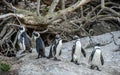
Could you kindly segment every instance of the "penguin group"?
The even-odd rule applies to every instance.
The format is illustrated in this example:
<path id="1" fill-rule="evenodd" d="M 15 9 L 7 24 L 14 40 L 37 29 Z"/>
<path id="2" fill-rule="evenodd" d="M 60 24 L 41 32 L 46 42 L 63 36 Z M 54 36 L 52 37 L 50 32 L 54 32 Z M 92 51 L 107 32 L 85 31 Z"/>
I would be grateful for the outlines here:
<path id="1" fill-rule="evenodd" d="M 54 42 L 51 46 L 49 54 L 48 59 L 53 58 L 55 59 L 53 60 L 56 60 L 60 61 L 61 60 L 57 58 L 61 55 L 62 42 L 62 38 L 61 40 L 60 35 L 56 35 Z"/>
<path id="2" fill-rule="evenodd" d="M 44 57 L 42 58 L 52 59 L 56 61 L 60 61 L 61 59 L 59 58 L 62 52 L 62 39 L 58 33 L 55 37 L 55 40 L 54 41 L 50 47 L 49 55 L 47 57 L 45 54 L 45 46 L 44 42 L 41 37 L 39 33 L 40 32 L 35 31 L 34 30 L 32 34 L 33 40 L 34 38 L 36 52 L 38 53 L 37 59 L 40 58 Z M 82 45 L 80 37 L 76 36 L 73 38 L 74 40 L 72 48 L 71 57 L 71 62 L 72 62 L 77 65 L 80 65 L 79 61 L 77 60 L 81 59 L 82 55 L 84 57 L 86 57 L 86 52 L 82 47 Z M 96 44 L 98 45 L 94 46 L 94 48 L 89 58 L 89 62 L 91 66 L 90 65 L 90 69 L 95 69 L 99 71 L 100 71 L 100 68 L 99 67 L 104 64 L 104 59 L 102 55 L 102 51 L 100 47 L 100 44 Z M 20 49 L 26 50 L 28 47 L 28 51 L 31 52 L 32 52 L 30 48 L 31 46 L 30 40 L 27 36 L 27 33 L 25 32 L 25 28 L 26 27 L 22 26 L 20 27 L 19 27 L 18 42 Z"/>

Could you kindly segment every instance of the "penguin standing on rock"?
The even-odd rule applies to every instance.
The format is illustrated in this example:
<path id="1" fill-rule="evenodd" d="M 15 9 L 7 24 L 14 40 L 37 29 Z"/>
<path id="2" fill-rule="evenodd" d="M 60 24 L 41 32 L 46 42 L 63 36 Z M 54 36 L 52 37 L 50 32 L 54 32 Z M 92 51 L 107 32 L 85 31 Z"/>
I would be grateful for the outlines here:
<path id="1" fill-rule="evenodd" d="M 82 47 L 81 46 L 80 38 L 77 36 L 76 36 L 74 37 L 75 41 L 72 48 L 72 57 L 71 62 L 73 62 L 78 65 L 79 65 L 78 61 L 80 58 L 82 53 L 84 57 L 86 57 L 86 53 Z"/>
<path id="2" fill-rule="evenodd" d="M 101 48 L 99 46 L 101 45 L 97 44 L 94 48 L 94 49 L 91 54 L 89 60 L 90 63 L 91 61 L 91 65 L 90 68 L 93 69 L 98 69 L 96 70 L 101 71 L 98 66 L 100 66 L 104 64 L 104 60 L 102 54 Z"/>
<path id="3" fill-rule="evenodd" d="M 42 38 L 41 38 L 39 33 L 34 31 L 32 34 L 33 38 L 34 38 L 36 47 L 36 52 L 37 50 L 38 55 L 37 59 L 41 57 L 45 57 L 45 46 L 43 41 Z"/>
<path id="4" fill-rule="evenodd" d="M 58 56 L 62 55 L 61 54 L 62 42 L 62 38 L 61 40 L 60 35 L 56 35 L 54 43 L 51 45 L 50 52 L 48 58 L 48 59 L 54 57 L 55 62 L 56 61 L 60 61 L 60 59 L 58 59 Z"/>
<path id="5" fill-rule="evenodd" d="M 25 52 L 27 51 L 31 53 L 32 52 L 31 47 L 31 41 L 25 30 L 25 27 L 24 26 L 20 26 L 19 28 L 18 26 L 18 31 L 19 29 L 17 39 L 18 40 L 18 44 L 20 48 L 21 51 L 22 49 L 24 53 Z"/>

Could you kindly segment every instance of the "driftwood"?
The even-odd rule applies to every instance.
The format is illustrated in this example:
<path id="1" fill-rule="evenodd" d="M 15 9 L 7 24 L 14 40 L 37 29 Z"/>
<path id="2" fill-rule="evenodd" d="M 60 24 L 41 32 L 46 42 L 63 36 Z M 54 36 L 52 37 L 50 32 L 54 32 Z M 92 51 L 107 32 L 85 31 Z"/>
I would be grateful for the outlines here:
<path id="1" fill-rule="evenodd" d="M 0 40 L 0 50 L 1 48 L 0 52 L 6 56 L 15 56 L 15 46 L 12 41 L 12 37 L 15 32 L 16 34 L 16 29 L 14 27 L 7 25 L 5 26 L 4 27 L 2 31 L 1 30 L 0 37 L 1 37 Z"/>
<path id="2" fill-rule="evenodd" d="M 49 45 L 51 44 L 53 39 L 55 34 L 60 34 L 65 41 L 68 40 L 66 41 L 71 40 L 68 38 L 71 38 L 73 34 L 76 34 L 80 36 L 89 36 L 91 39 L 91 35 L 94 35 L 95 30 L 91 27 L 94 25 L 95 25 L 100 22 L 104 24 L 107 21 L 109 21 L 115 24 L 119 27 L 120 27 L 120 25 L 118 25 L 116 24 L 120 23 L 120 13 L 119 15 L 120 9 L 120 4 L 112 1 L 113 0 L 106 0 L 106 2 L 103 0 L 99 1 L 93 0 L 50 0 L 51 1 L 43 0 L 30 0 L 32 2 L 29 2 L 29 0 L 26 0 L 24 2 L 20 0 L 17 1 L 21 2 L 26 6 L 24 6 L 20 8 L 17 7 L 14 2 L 12 3 L 5 1 L 7 0 L 4 0 L 0 1 L 5 7 L 5 11 L 9 11 L 6 13 L 2 12 L 0 16 L 0 26 L 3 26 L 2 30 L 0 34 L 0 44 L 2 49 L 0 52 L 3 52 L 3 54 L 7 55 L 6 52 L 14 49 L 15 51 L 16 41 L 16 37 L 17 31 L 16 26 L 23 25 L 28 29 L 28 32 L 32 32 L 33 30 L 39 31 L 39 32 L 44 35 L 41 35 L 46 37 L 43 40 Z M 27 9 L 28 7 L 34 11 L 32 11 Z M 12 36 L 14 36 L 14 40 L 11 39 Z M 32 4 L 31 6 L 32 3 L 35 8 L 32 8 Z M 10 48 L 11 44 L 14 47 Z M 37 5 L 35 5 L 35 2 L 37 2 Z M 69 17 L 72 15 L 73 13 L 73 17 Z M 10 19 L 13 19 L 11 22 Z M 32 31 L 29 31 L 29 29 L 32 30 Z M 6 48 L 3 46 L 7 46 Z M 73 1 L 75 2 L 72 3 L 72 1 Z M 71 1 L 71 3 L 69 3 L 70 1 Z M 77 16 L 74 15 L 78 14 L 77 15 Z M 32 34 L 30 33 L 29 33 L 30 35 Z M 4 11 L 3 9 L 2 11 Z M 3 51 L 4 49 L 5 51 Z M 8 42 L 5 42 L 6 41 Z"/>
<path id="3" fill-rule="evenodd" d="M 35 12 L 32 12 L 22 9 L 15 8 L 15 7 L 8 3 L 4 0 L 3 1 L 5 4 L 6 2 L 6 5 L 10 7 L 14 10 L 15 10 L 15 13 L 7 14 L 3 16 L 4 15 L 0 16 L 0 19 L 8 16 L 16 16 L 20 18 L 27 27 L 32 28 L 39 30 L 38 27 L 44 27 L 45 25 L 45 27 L 49 24 L 50 24 L 55 20 L 61 18 L 61 16 L 73 11 L 81 6 L 86 4 L 87 3 L 91 1 L 92 0 L 84 0 L 76 2 L 75 4 L 65 9 L 57 11 L 58 12 L 52 12 L 55 10 L 52 8 L 55 8 L 59 0 L 56 2 L 56 0 L 53 0 L 53 2 L 50 8 L 49 13 L 44 16 L 37 16 Z"/>

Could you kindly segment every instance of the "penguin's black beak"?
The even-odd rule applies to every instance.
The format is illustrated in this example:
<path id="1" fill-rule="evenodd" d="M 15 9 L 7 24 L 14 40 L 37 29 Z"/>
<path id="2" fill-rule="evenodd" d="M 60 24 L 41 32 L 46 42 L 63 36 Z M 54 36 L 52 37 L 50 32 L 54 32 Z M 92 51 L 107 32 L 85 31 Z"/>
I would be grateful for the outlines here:
<path id="1" fill-rule="evenodd" d="M 23 30 L 23 28 L 21 27 L 19 27 L 19 30 Z"/>
<path id="2" fill-rule="evenodd" d="M 38 37 L 38 35 L 34 30 L 32 34 L 32 35 Z"/>

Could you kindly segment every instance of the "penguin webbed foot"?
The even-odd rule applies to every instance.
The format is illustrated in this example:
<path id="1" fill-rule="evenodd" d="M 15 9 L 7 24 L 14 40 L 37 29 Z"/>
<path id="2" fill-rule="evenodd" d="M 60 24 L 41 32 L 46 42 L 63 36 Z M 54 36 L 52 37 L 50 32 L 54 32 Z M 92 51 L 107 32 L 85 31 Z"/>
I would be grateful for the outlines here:
<path id="1" fill-rule="evenodd" d="M 98 69 L 96 70 L 100 71 L 102 70 Z"/>
<path id="2" fill-rule="evenodd" d="M 23 54 L 27 51 L 24 50 L 20 53 Z"/>
<path id="3" fill-rule="evenodd" d="M 38 59 L 39 59 L 39 57 L 35 58 Z"/>
<path id="4" fill-rule="evenodd" d="M 44 54 L 40 53 L 40 58 L 45 58 L 46 57 L 44 53 L 42 53 Z"/>
<path id="5" fill-rule="evenodd" d="M 95 69 L 96 70 L 101 71 L 98 66 L 91 65 L 90 68 L 90 69 L 94 70 Z"/>
<path id="6" fill-rule="evenodd" d="M 49 56 L 48 55 L 47 59 L 53 58 Z"/>
<path id="7" fill-rule="evenodd" d="M 59 58 L 58 60 L 55 56 L 54 61 L 61 61 Z"/>
<path id="8" fill-rule="evenodd" d="M 75 63 L 76 65 L 80 65 L 81 64 L 76 61 Z"/>
<path id="9" fill-rule="evenodd" d="M 97 69 L 95 70 L 101 71 L 97 65 L 96 67 Z"/>
<path id="10" fill-rule="evenodd" d="M 29 53 L 32 53 L 32 50 L 30 50 Z"/>
<path id="11" fill-rule="evenodd" d="M 74 62 L 72 58 L 71 61 L 72 62 Z"/>
<path id="12" fill-rule="evenodd" d="M 42 56 L 40 57 L 42 58 L 46 58 L 46 56 L 44 55 Z"/>
<path id="13" fill-rule="evenodd" d="M 92 65 L 91 64 L 90 69 L 94 69 L 94 66 Z"/>
<path id="14" fill-rule="evenodd" d="M 42 56 L 38 56 L 36 59 L 42 58 Z"/>
<path id="15" fill-rule="evenodd" d="M 37 58 L 35 59 L 37 59 L 41 58 L 40 54 L 38 54 Z"/>

